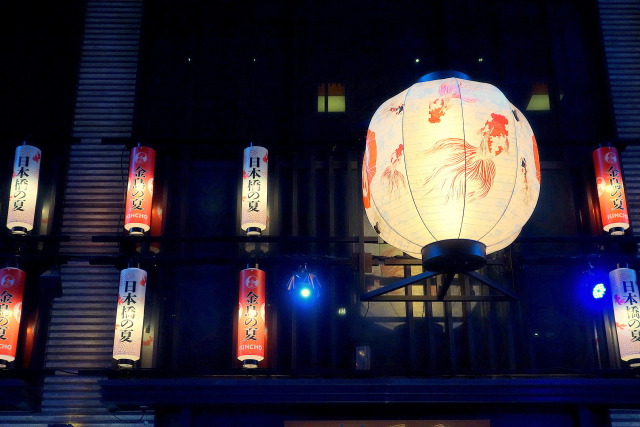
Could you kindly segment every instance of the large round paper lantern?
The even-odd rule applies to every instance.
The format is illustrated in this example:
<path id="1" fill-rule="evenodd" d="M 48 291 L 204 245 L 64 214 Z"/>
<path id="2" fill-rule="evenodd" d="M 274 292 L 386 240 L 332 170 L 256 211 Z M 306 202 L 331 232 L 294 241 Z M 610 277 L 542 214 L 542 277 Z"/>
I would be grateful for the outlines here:
<path id="1" fill-rule="evenodd" d="M 16 150 L 11 184 L 7 220 L 7 227 L 11 230 L 13 234 L 24 234 L 33 229 L 38 190 L 38 186 L 41 158 L 41 151 L 36 147 L 27 145 L 17 146 Z"/>
<path id="2" fill-rule="evenodd" d="M 12 362 L 15 360 L 19 334 L 22 308 L 24 293 L 26 274 L 23 270 L 16 268 L 8 267 L 0 270 L 0 367 L 4 368 L 8 362 Z"/>
<path id="3" fill-rule="evenodd" d="M 383 103 L 374 114 L 369 127 L 363 164 L 363 200 L 367 215 L 374 228 L 386 242 L 417 258 L 421 257 L 426 268 L 432 270 L 460 269 L 472 270 L 484 265 L 486 254 L 502 249 L 514 241 L 536 206 L 540 188 L 540 169 L 535 136 L 523 114 L 507 100 L 503 93 L 492 85 L 453 77 L 430 81 L 428 74 L 413 86 Z"/>
<path id="4" fill-rule="evenodd" d="M 131 152 L 125 215 L 124 228 L 132 235 L 142 235 L 150 229 L 152 213 L 152 205 L 155 163 L 155 150 L 149 147 L 139 146 L 133 148 Z"/>

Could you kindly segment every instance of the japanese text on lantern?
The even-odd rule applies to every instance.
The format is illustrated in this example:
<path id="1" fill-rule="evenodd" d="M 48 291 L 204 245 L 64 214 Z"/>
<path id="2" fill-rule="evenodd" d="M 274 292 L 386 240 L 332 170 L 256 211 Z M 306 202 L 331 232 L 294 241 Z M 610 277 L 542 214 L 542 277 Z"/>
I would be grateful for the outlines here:
<path id="1" fill-rule="evenodd" d="M 243 341 L 257 341 L 258 321 L 258 317 L 259 297 L 254 292 L 250 291 L 245 295 L 245 300 L 246 308 L 244 314 L 244 336 Z"/>
<path id="2" fill-rule="evenodd" d="M 263 230 L 266 228 L 267 215 L 267 186 L 268 164 L 268 152 L 264 147 L 252 146 L 245 149 L 244 155 L 243 174 L 242 203 L 242 217 L 241 226 L 243 230 L 250 232 L 254 229 Z"/>
<path id="3" fill-rule="evenodd" d="M 621 359 L 627 361 L 634 359 L 640 358 L 640 315 L 639 294 L 637 284 L 635 271 L 627 268 L 619 268 L 609 273 L 611 285 L 615 320 Z"/>
<path id="4" fill-rule="evenodd" d="M 135 317 L 136 307 L 135 293 L 137 284 L 135 280 L 126 280 L 124 286 L 124 292 L 125 296 L 122 300 L 120 313 L 119 334 L 120 334 L 119 341 L 122 342 L 131 342 Z"/>
<path id="5" fill-rule="evenodd" d="M 13 295 L 5 289 L 0 294 L 0 340 L 7 340 L 7 334 L 9 322 L 10 322 L 11 310 L 9 306 L 12 302 Z"/>
<path id="6" fill-rule="evenodd" d="M 612 210 L 625 210 L 623 204 L 622 191 L 621 193 L 622 185 L 620 179 L 620 172 L 617 168 L 612 165 L 607 171 L 608 181 L 610 188 L 609 196 L 610 196 L 611 205 Z"/>
<path id="7" fill-rule="evenodd" d="M 24 205 L 28 190 L 29 190 L 29 179 L 28 181 L 29 173 L 29 156 L 20 156 L 18 159 L 18 169 L 15 173 L 15 183 L 12 189 L 12 197 L 13 201 L 12 208 L 15 211 L 24 211 Z"/>
<path id="8" fill-rule="evenodd" d="M 249 162 L 250 171 L 247 181 L 247 188 L 248 210 L 250 212 L 260 212 L 260 198 L 261 194 L 260 187 L 261 179 L 260 170 L 260 157 L 250 157 Z"/>

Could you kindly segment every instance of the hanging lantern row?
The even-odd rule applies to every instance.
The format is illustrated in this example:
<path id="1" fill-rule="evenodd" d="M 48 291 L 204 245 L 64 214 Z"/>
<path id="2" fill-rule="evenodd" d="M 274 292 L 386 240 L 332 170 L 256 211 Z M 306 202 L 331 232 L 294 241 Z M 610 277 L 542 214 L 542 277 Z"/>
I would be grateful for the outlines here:
<path id="1" fill-rule="evenodd" d="M 140 359 L 142 340 L 144 317 L 145 299 L 147 284 L 147 272 L 139 268 L 128 268 L 121 271 L 113 348 L 113 358 L 117 361 L 119 368 L 133 368 L 134 362 Z"/>
<path id="2" fill-rule="evenodd" d="M 18 268 L 8 267 L 0 270 L 0 368 L 6 368 L 8 363 L 13 362 L 16 357 L 16 352 L 20 327 L 21 314 L 25 287 L 26 273 Z"/>
<path id="3" fill-rule="evenodd" d="M 593 152 L 593 157 L 596 179 L 596 184 L 603 230 L 611 235 L 617 236 L 624 235 L 625 230 L 629 228 L 629 219 L 623 182 L 622 171 L 620 164 L 618 152 L 615 147 L 601 147 Z"/>
<path id="4" fill-rule="evenodd" d="M 243 362 L 243 368 L 257 368 L 260 361 L 264 360 L 265 356 L 267 335 L 266 318 L 266 273 L 258 268 L 248 268 L 240 272 L 239 282 L 237 342 L 237 359 Z"/>

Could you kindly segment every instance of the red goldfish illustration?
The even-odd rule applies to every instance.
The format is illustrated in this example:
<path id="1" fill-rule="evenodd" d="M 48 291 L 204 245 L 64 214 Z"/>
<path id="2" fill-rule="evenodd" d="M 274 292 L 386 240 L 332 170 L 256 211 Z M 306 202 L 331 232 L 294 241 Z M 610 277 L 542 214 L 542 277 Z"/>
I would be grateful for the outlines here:
<path id="1" fill-rule="evenodd" d="M 439 123 L 441 119 L 449 108 L 452 99 L 460 99 L 465 102 L 473 103 L 477 101 L 477 98 L 467 97 L 461 97 L 460 90 L 460 86 L 464 83 L 459 83 L 449 81 L 442 83 L 438 91 L 439 98 L 437 98 L 429 104 L 429 123 Z"/>
<path id="2" fill-rule="evenodd" d="M 371 204 L 370 184 L 376 172 L 377 149 L 375 137 L 375 132 L 368 130 L 366 141 L 366 146 L 363 163 L 362 176 L 363 203 L 365 208 L 369 208 Z"/>
<path id="3" fill-rule="evenodd" d="M 389 165 L 385 169 L 382 175 L 382 181 L 386 188 L 389 194 L 393 194 L 395 190 L 401 186 L 403 187 L 406 185 L 404 176 L 401 172 L 397 170 L 401 158 L 403 154 L 403 144 L 400 144 L 397 149 L 392 152 Z"/>
<path id="4" fill-rule="evenodd" d="M 478 132 L 482 140 L 478 148 L 459 138 L 447 138 L 439 141 L 429 150 L 424 154 L 441 157 L 444 153 L 444 163 L 440 166 L 425 180 L 424 185 L 428 193 L 434 190 L 447 190 L 447 201 L 452 197 L 459 199 L 465 197 L 467 201 L 483 198 L 488 194 L 493 184 L 496 172 L 496 166 L 493 159 L 504 152 L 508 152 L 509 147 L 508 132 L 507 128 L 508 120 L 500 114 L 492 113 L 490 119 L 486 121 L 484 127 Z"/>
<path id="5" fill-rule="evenodd" d="M 405 103 L 401 104 L 397 107 L 391 107 L 389 110 L 389 111 L 394 113 L 397 115 L 399 115 L 403 113 L 404 111 L 404 107 Z"/>

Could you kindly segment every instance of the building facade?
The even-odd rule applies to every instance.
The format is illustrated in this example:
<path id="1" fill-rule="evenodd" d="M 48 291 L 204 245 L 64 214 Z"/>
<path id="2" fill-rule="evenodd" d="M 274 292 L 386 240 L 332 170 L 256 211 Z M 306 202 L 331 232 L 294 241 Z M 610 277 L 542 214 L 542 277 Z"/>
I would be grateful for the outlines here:
<path id="1" fill-rule="evenodd" d="M 522 425 L 613 426 L 640 420 L 637 371 L 621 358 L 611 296 L 595 302 L 591 279 L 621 266 L 639 269 L 635 228 L 640 216 L 639 131 L 635 113 L 640 107 L 640 2 L 633 0 L 536 2 L 523 0 L 483 4 L 462 0 L 442 4 L 334 2 L 280 6 L 257 3 L 88 0 L 44 8 L 39 12 L 19 8 L 6 13 L 14 18 L 3 49 L 17 62 L 6 70 L 5 146 L 14 147 L 24 139 L 42 149 L 42 170 L 35 229 L 24 237 L 7 234 L 2 240 L 4 262 L 25 269 L 27 280 L 17 359 L 0 377 L 3 386 L 0 425 L 160 426 L 445 425 Z M 361 301 L 363 294 L 423 272 L 421 262 L 386 244 L 367 221 L 361 201 L 362 158 L 368 122 L 378 106 L 431 70 L 456 69 L 499 87 L 532 124 L 540 152 L 542 186 L 537 208 L 515 243 L 491 256 L 481 273 L 501 287 L 497 290 L 471 276 L 434 277 L 398 289 L 374 301 Z M 266 271 L 267 352 L 257 369 L 244 369 L 236 357 L 238 274 L 250 265 Z M 120 369 L 112 356 L 121 269 L 140 266 L 148 275 L 140 360 L 130 369 Z M 602 231 L 592 159 L 592 150 L 607 143 L 619 147 L 632 226 L 622 237 L 608 236 Z M 153 232 L 141 237 L 124 232 L 124 209 L 130 150 L 139 143 L 156 149 Z M 247 237 L 241 228 L 242 152 L 251 143 L 269 148 L 269 222 L 262 237 Z M 306 301 L 297 300 L 289 285 L 312 274 L 317 295 Z M 13 148 L 2 155 L 3 164 L 10 165 Z"/>

